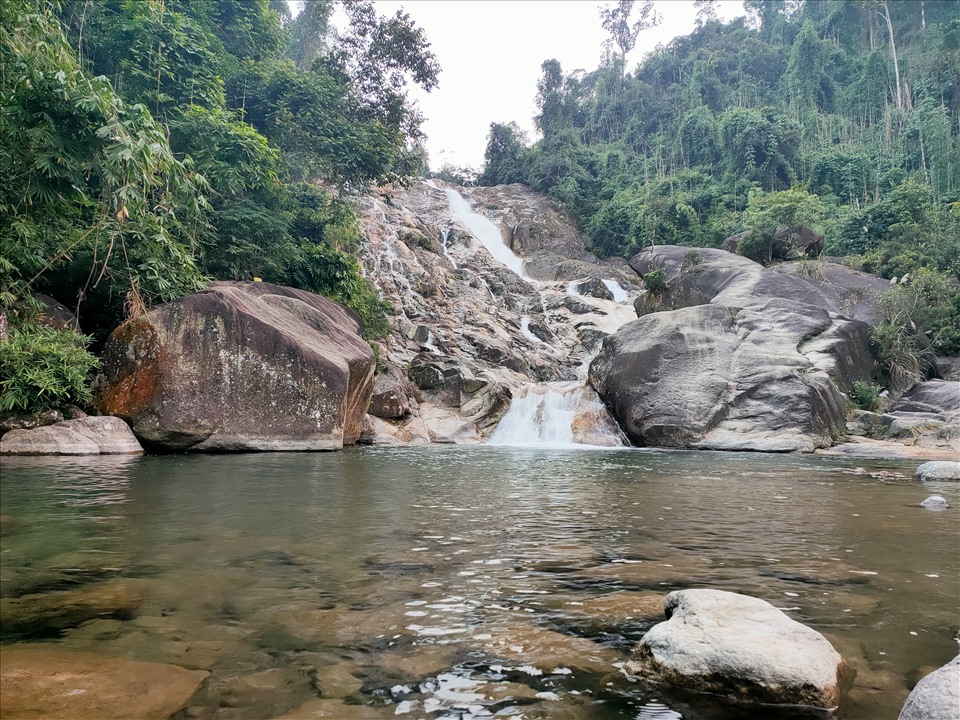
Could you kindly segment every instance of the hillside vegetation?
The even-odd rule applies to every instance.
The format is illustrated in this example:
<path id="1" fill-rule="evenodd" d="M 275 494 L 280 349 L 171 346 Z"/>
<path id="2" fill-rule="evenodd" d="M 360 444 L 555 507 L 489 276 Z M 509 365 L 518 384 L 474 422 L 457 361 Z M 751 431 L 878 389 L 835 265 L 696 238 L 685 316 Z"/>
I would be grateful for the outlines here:
<path id="1" fill-rule="evenodd" d="M 386 332 L 386 307 L 361 274 L 357 258 L 362 233 L 348 198 L 371 184 L 403 180 L 420 171 L 420 116 L 405 96 L 408 83 L 431 89 L 440 69 L 422 33 L 404 12 L 382 18 L 368 0 L 343 3 L 349 25 L 338 33 L 330 24 L 334 2 L 316 1 L 293 19 L 285 2 L 262 0 L 9 0 L 0 5 L 0 148 L 0 319 L 9 323 L 10 342 L 0 342 L 3 390 L 0 411 L 84 401 L 86 371 L 95 364 L 71 331 L 53 332 L 39 328 L 35 293 L 44 292 L 78 313 L 82 329 L 99 341 L 124 319 L 204 286 L 207 280 L 263 280 L 321 293 L 349 305 L 361 315 L 371 336 Z"/>
<path id="2" fill-rule="evenodd" d="M 575 215 L 598 255 L 629 257 L 646 246 L 665 243 L 718 248 L 725 238 L 746 231 L 739 249 L 753 258 L 767 262 L 773 231 L 806 225 L 826 236 L 825 254 L 845 256 L 850 264 L 898 281 L 897 293 L 889 299 L 888 319 L 900 335 L 921 324 L 936 352 L 960 353 L 960 1 L 746 0 L 746 15 L 729 23 L 718 22 L 710 0 L 700 0 L 698 29 L 658 48 L 631 72 L 622 60 L 641 32 L 655 23 L 655 6 L 625 0 L 603 14 L 603 26 L 611 32 L 604 63 L 593 71 L 564 72 L 557 60 L 544 61 L 537 91 L 539 141 L 530 145 L 515 123 L 491 125 L 480 185 L 522 182 L 557 198 Z"/>

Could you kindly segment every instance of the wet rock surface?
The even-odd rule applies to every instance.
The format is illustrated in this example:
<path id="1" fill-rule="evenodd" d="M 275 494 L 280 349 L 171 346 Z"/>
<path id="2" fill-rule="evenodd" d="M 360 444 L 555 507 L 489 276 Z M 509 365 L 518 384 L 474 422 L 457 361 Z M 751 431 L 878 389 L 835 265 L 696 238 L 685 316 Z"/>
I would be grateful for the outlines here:
<path id="1" fill-rule="evenodd" d="M 370 399 L 373 383 L 374 357 L 361 335 L 360 323 L 350 311 L 316 294 L 264 283 L 216 282 L 203 291 L 157 308 L 118 327 L 104 347 L 102 373 L 95 386 L 95 403 L 102 412 L 126 418 L 138 438 L 151 447 L 173 450 L 214 451 L 331 450 L 356 442 Z"/>
<path id="2" fill-rule="evenodd" d="M 207 672 L 186 670 L 175 666 L 104 657 L 99 655 L 67 651 L 51 646 L 6 646 L 0 653 L 0 685 L 3 695 L 3 717 L 12 720 L 43 718 L 47 720 L 102 720 L 119 717 L 129 720 L 165 720 L 185 706 L 207 676 Z"/>
<path id="3" fill-rule="evenodd" d="M 807 705 L 828 708 L 838 705 L 846 668 L 844 660 L 821 634 L 791 619 L 768 603 L 759 599 L 718 590 L 685 590 L 671 593 L 665 601 L 666 622 L 654 626 L 638 645 L 627 670 L 654 679 L 687 688 L 766 703 Z"/>
<path id="4" fill-rule="evenodd" d="M 0 598 L 0 622 L 4 636 L 47 636 L 96 618 L 109 617 L 131 619 L 145 600 L 144 590 L 135 583 L 119 579 L 85 586 L 78 589 L 26 595 L 15 598 Z"/>

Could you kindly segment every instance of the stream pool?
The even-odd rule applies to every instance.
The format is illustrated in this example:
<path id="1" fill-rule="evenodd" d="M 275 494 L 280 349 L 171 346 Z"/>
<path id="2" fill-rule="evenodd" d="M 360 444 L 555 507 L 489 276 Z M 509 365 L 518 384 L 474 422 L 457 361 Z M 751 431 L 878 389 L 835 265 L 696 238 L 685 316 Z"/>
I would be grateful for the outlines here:
<path id="1" fill-rule="evenodd" d="M 51 643 L 70 649 L 209 670 L 211 675 L 177 719 L 267 720 L 325 697 L 330 718 L 554 718 L 570 720 L 788 718 L 811 716 L 786 708 L 753 708 L 631 679 L 616 668 L 653 621 L 646 609 L 664 592 L 687 587 L 710 587 L 757 595 L 825 634 L 859 674 L 837 715 L 845 720 L 895 720 L 908 691 L 921 676 L 956 656 L 960 601 L 960 485 L 920 483 L 912 478 L 916 462 L 798 456 L 641 450 L 533 450 L 513 447 L 354 448 L 340 453 L 68 458 L 3 458 L 0 512 L 4 517 L 0 577 L 5 598 L 121 578 L 140 587 L 147 599 L 132 619 L 102 618 L 46 637 L 3 636 L 3 642 Z M 935 513 L 916 506 L 931 493 L 945 496 L 953 508 Z"/>

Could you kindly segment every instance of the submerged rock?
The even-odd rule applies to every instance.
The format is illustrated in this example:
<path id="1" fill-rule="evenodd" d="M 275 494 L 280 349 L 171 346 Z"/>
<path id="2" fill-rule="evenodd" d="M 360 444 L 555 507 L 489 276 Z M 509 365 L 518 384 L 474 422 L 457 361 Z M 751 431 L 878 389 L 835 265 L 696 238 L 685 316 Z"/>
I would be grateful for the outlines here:
<path id="1" fill-rule="evenodd" d="M 950 662 L 922 679 L 909 695 L 899 716 L 899 720 L 955 720 L 960 717 L 960 654 Z"/>
<path id="2" fill-rule="evenodd" d="M 131 618 L 145 600 L 145 594 L 139 586 L 124 580 L 117 579 L 70 590 L 0 599 L 0 622 L 4 635 L 31 636 L 48 635 L 93 619 L 107 617 Z"/>
<path id="3" fill-rule="evenodd" d="M 846 669 L 845 661 L 821 634 L 795 621 L 767 602 L 756 598 L 718 590 L 697 589 L 671 592 L 664 603 L 668 620 L 653 627 L 636 647 L 634 657 L 627 665 L 628 671 L 656 680 L 698 691 L 714 693 L 763 703 L 796 704 L 830 708 L 838 704 Z"/>
<path id="4" fill-rule="evenodd" d="M 207 676 L 208 672 L 187 670 L 176 666 L 105 657 L 88 653 L 65 651 L 54 646 L 26 646 L 14 645 L 3 648 L 0 666 L 0 684 L 3 696 L 3 717 L 7 720 L 23 720 L 39 718 L 46 720 L 98 720 L 121 716 L 126 720 L 165 720 L 185 706 Z"/>
<path id="5" fill-rule="evenodd" d="M 931 510 L 937 510 L 948 509 L 950 506 L 947 500 L 941 496 L 938 495 L 934 495 L 927 498 L 920 503 L 921 507 Z"/>
<path id="6" fill-rule="evenodd" d="M 95 403 L 101 411 L 128 419 L 137 437 L 152 446 L 170 450 L 223 451 L 329 450 L 356 443 L 372 393 L 374 354 L 360 335 L 361 323 L 350 311 L 318 295 L 261 282 L 218 282 L 199 292 L 155 309 L 120 326 L 109 338 L 103 353 L 103 372 L 95 386 Z"/>
<path id="7" fill-rule="evenodd" d="M 960 480 L 960 462 L 946 461 L 931 461 L 922 464 L 918 467 L 915 474 L 917 478 L 924 481 Z"/>

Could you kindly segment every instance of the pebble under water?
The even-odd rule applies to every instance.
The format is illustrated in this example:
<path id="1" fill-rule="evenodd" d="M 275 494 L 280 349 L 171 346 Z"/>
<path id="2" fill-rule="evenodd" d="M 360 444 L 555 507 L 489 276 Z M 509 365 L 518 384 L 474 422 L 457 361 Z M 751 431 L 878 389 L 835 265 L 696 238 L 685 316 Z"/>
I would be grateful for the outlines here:
<path id="1" fill-rule="evenodd" d="M 916 462 L 797 456 L 640 450 L 553 450 L 449 446 L 351 449 L 342 453 L 69 458 L 3 458 L 1 590 L 7 598 L 121 577 L 141 587 L 147 600 L 132 619 L 102 618 L 44 636 L 5 635 L 4 644 L 28 642 L 208 670 L 212 674 L 177 719 L 256 720 L 278 717 L 384 718 L 642 720 L 824 717 L 801 709 L 744 706 L 627 677 L 618 667 L 653 621 L 650 610 L 668 590 L 707 586 L 761 597 L 826 635 L 858 674 L 836 716 L 848 720 L 895 720 L 911 686 L 956 655 L 960 600 L 960 487 L 955 483 L 920 483 L 911 478 Z M 945 497 L 953 507 L 936 513 L 918 506 L 932 492 Z"/>

